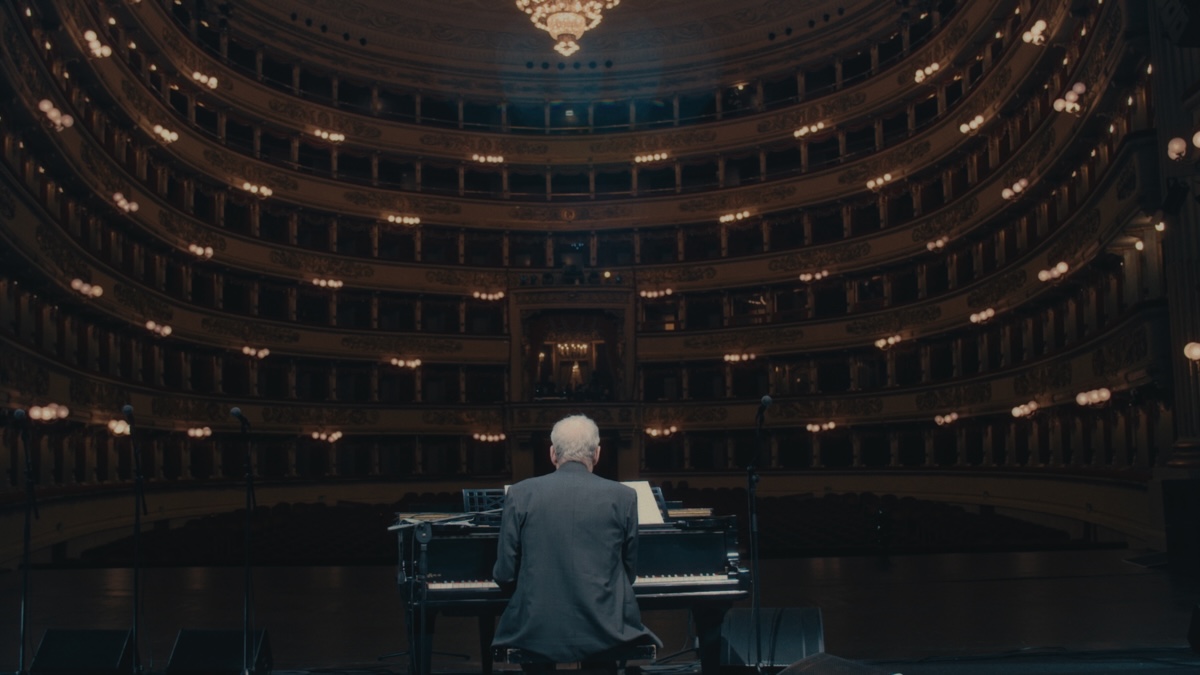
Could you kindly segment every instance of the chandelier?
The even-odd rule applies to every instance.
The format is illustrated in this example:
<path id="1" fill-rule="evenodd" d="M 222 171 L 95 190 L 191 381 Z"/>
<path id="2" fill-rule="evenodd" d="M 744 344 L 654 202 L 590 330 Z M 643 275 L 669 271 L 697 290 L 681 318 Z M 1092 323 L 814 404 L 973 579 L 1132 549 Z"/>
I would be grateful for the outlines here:
<path id="1" fill-rule="evenodd" d="M 569 56 L 581 49 L 576 41 L 588 30 L 595 28 L 602 21 L 602 10 L 611 9 L 619 4 L 620 0 L 516 0 L 517 7 L 530 15 L 531 21 L 539 28 L 546 31 L 558 41 L 554 49 L 564 56 Z"/>

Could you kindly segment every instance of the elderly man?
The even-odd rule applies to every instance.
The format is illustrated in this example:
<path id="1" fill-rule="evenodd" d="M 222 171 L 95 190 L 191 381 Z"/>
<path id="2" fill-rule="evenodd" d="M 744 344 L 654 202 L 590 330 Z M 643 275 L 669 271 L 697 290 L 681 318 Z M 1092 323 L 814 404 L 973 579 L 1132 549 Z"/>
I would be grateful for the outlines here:
<path id="1" fill-rule="evenodd" d="M 598 427 L 587 416 L 577 415 L 561 419 L 551 431 L 550 457 L 557 470 L 553 473 L 523 481 L 510 487 L 503 512 L 494 577 L 501 586 L 516 589 L 501 618 L 494 639 L 494 645 L 521 648 L 556 663 L 588 661 L 613 648 L 632 643 L 662 644 L 642 623 L 632 584 L 636 574 L 637 534 L 637 499 L 633 489 L 592 474 L 600 452 Z"/>

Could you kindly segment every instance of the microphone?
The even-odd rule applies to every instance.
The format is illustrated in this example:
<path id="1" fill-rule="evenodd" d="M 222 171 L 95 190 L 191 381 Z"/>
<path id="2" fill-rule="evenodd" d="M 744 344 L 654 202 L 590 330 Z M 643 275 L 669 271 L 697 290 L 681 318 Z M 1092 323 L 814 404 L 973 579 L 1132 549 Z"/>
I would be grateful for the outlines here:
<path id="1" fill-rule="evenodd" d="M 761 429 L 767 408 L 772 404 L 772 398 L 768 395 L 764 395 L 761 399 L 760 404 L 756 413 L 756 422 Z"/>
<path id="2" fill-rule="evenodd" d="M 122 412 L 127 422 L 131 427 L 134 426 L 134 410 L 133 405 L 127 404 L 122 408 Z"/>
<path id="3" fill-rule="evenodd" d="M 250 427 L 250 422 L 244 415 L 239 407 L 234 407 L 230 410 L 230 414 L 237 419 L 238 419 L 244 432 L 249 431 Z"/>

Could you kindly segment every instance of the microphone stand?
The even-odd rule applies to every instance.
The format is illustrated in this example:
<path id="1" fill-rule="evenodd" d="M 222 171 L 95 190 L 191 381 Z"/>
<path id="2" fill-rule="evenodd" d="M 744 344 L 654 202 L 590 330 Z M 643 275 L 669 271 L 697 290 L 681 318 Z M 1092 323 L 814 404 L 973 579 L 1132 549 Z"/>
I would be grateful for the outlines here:
<path id="1" fill-rule="evenodd" d="M 17 444 L 24 443 L 26 500 L 24 518 L 22 566 L 22 586 L 20 606 L 19 642 L 19 665 L 16 675 L 26 675 L 25 665 L 26 661 L 25 653 L 27 641 L 29 606 L 28 600 L 29 590 L 32 519 L 41 519 L 35 496 L 35 485 L 30 435 L 28 426 L 29 422 L 23 410 L 18 410 L 19 415 L 14 415 L 18 420 Z"/>
<path id="2" fill-rule="evenodd" d="M 250 442 L 250 424 L 239 411 L 235 415 L 241 423 L 241 436 L 245 446 L 244 458 L 246 498 L 246 511 L 244 531 L 244 580 L 243 625 L 243 660 L 242 675 L 252 675 L 251 660 L 251 600 L 252 592 L 251 549 L 253 514 L 256 507 Z"/>
<path id="3" fill-rule="evenodd" d="M 761 404 L 756 413 L 756 448 L 746 468 L 750 549 L 752 598 L 751 599 L 751 620 L 755 646 L 755 670 L 761 674 L 763 665 L 762 658 L 762 644 L 760 618 L 761 612 L 761 581 L 759 567 L 759 539 L 757 505 L 757 488 L 759 480 L 756 465 L 763 453 L 765 412 L 771 401 L 770 396 L 764 396 Z"/>
<path id="4" fill-rule="evenodd" d="M 139 675 L 142 671 L 139 644 L 140 577 L 141 557 L 140 549 L 141 517 L 148 514 L 145 497 L 140 448 L 134 441 L 134 427 L 132 411 L 125 411 L 129 427 L 129 442 L 131 450 L 135 488 L 133 545 L 134 554 L 133 567 L 133 588 L 132 597 L 133 611 L 131 628 L 132 670 L 133 675 Z"/>

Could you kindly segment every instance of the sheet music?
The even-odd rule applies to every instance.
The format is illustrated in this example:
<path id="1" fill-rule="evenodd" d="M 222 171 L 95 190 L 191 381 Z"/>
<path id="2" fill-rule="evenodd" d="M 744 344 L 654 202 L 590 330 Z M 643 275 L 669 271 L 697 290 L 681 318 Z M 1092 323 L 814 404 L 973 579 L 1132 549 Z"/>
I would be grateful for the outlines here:
<path id="1" fill-rule="evenodd" d="M 639 525 L 660 524 L 664 523 L 663 517 L 648 481 L 622 481 L 623 484 L 634 489 L 637 494 L 638 518 Z"/>

